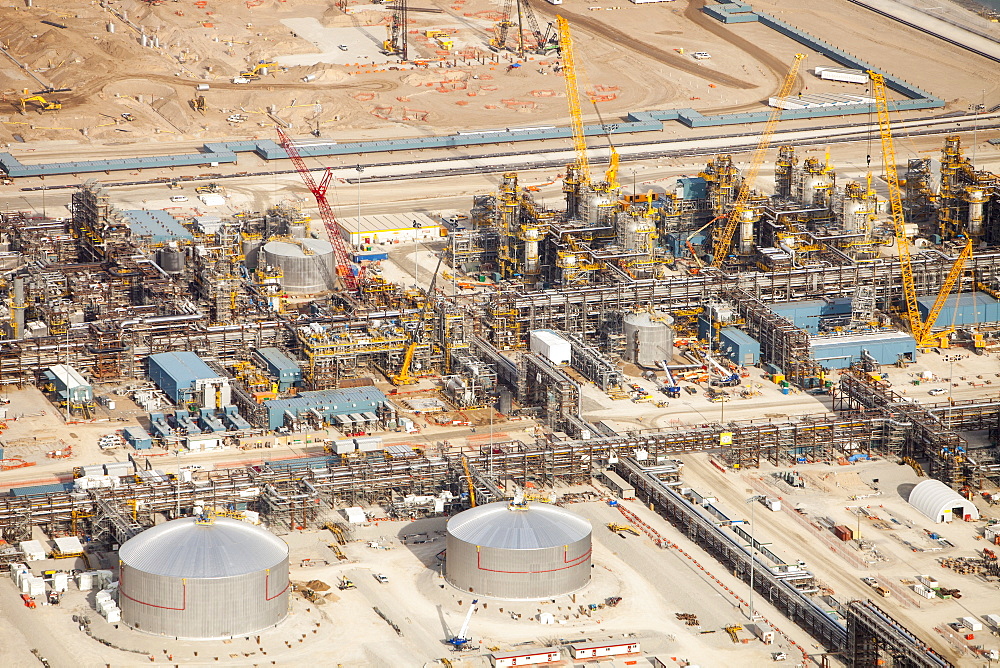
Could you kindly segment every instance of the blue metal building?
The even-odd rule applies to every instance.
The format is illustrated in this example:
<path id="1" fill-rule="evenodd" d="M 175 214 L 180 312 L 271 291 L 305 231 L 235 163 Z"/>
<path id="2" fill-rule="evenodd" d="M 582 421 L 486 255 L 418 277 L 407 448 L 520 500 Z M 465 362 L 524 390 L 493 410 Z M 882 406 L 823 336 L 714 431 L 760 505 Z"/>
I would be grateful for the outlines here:
<path id="1" fill-rule="evenodd" d="M 279 391 L 283 392 L 293 385 L 301 385 L 303 378 L 302 371 L 297 362 L 278 348 L 269 347 L 256 349 L 253 354 L 263 365 L 271 376 L 277 380 Z"/>
<path id="2" fill-rule="evenodd" d="M 793 325 L 814 335 L 820 331 L 820 323 L 822 319 L 827 318 L 849 316 L 851 312 L 851 301 L 848 297 L 829 300 L 817 299 L 778 303 L 770 305 L 771 311 L 791 321 Z"/>
<path id="3" fill-rule="evenodd" d="M 178 405 L 194 402 L 207 407 L 220 408 L 231 404 L 231 392 L 228 378 L 221 376 L 194 353 L 185 351 L 153 354 L 147 358 L 149 378 Z"/>
<path id="4" fill-rule="evenodd" d="M 318 415 L 328 424 L 350 426 L 356 425 L 360 422 L 370 423 L 395 410 L 382 391 L 372 387 L 353 388 L 303 392 L 294 398 L 271 400 L 262 404 L 268 413 L 268 429 L 273 430 L 280 428 L 285 424 L 286 413 L 294 419 L 308 418 L 309 414 Z"/>
<path id="5" fill-rule="evenodd" d="M 993 297 L 981 292 L 953 294 L 949 296 L 936 320 L 936 327 L 949 327 L 953 325 L 958 326 L 1000 322 L 1000 301 Z M 918 298 L 917 305 L 922 318 L 926 319 L 937 297 L 933 296 Z"/>
<path id="6" fill-rule="evenodd" d="M 716 349 L 736 364 L 745 365 L 755 365 L 760 358 L 761 352 L 760 342 L 741 330 L 733 327 L 724 327 L 719 330 L 720 339 Z"/>
<path id="7" fill-rule="evenodd" d="M 127 443 L 137 450 L 150 449 L 152 446 L 152 438 L 148 432 L 140 426 L 136 425 L 123 428 L 123 435 Z"/>
<path id="8" fill-rule="evenodd" d="M 811 337 L 810 344 L 813 359 L 824 367 L 836 369 L 849 367 L 852 362 L 860 361 L 864 350 L 880 364 L 894 364 L 900 356 L 913 360 L 916 354 L 916 341 L 908 334 L 896 331 L 887 331 L 868 334 L 857 334 Z"/>

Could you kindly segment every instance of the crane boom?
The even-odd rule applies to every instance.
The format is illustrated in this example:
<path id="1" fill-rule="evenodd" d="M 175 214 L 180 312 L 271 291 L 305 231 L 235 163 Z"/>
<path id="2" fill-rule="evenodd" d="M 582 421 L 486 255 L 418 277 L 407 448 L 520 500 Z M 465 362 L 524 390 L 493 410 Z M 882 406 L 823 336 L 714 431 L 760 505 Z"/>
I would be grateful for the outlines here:
<path id="1" fill-rule="evenodd" d="M 929 347 L 934 345 L 934 340 L 931 336 L 931 331 L 953 288 L 960 276 L 965 263 L 972 255 L 973 244 L 972 240 L 968 239 L 966 245 L 957 258 L 945 280 L 925 321 L 921 323 L 921 330 L 913 333 L 919 347 Z"/>
<path id="2" fill-rule="evenodd" d="M 451 644 L 455 647 L 460 648 L 471 640 L 466 635 L 473 614 L 478 603 L 478 599 L 473 599 L 465 617 L 464 622 L 458 634 L 447 641 Z"/>
<path id="3" fill-rule="evenodd" d="M 891 129 L 884 79 L 882 74 L 869 70 L 868 75 L 871 81 L 873 94 L 876 104 L 881 140 L 883 166 L 888 187 L 890 204 L 890 213 L 896 239 L 897 251 L 900 263 L 907 318 L 911 333 L 918 341 L 925 332 L 923 323 L 920 317 L 908 243 L 905 231 L 905 225 L 894 145 Z"/>
<path id="4" fill-rule="evenodd" d="M 726 218 L 724 227 L 718 228 L 714 242 L 712 267 L 720 267 L 729 251 L 735 231 L 745 213 L 756 178 L 764 159 L 782 112 L 781 103 L 791 90 L 797 76 L 801 61 L 807 56 L 803 54 L 796 54 L 789 70 L 775 99 L 775 107 L 771 113 L 760 136 L 744 178 L 736 200 Z"/>
<path id="5" fill-rule="evenodd" d="M 556 18 L 558 29 L 560 50 L 570 115 L 574 146 L 576 154 L 576 166 L 581 182 L 581 186 L 589 184 L 591 180 L 586 141 L 584 131 L 580 104 L 573 44 L 568 22 L 564 17 L 558 14 Z"/>
<path id="6" fill-rule="evenodd" d="M 318 185 L 294 144 L 284 131 L 278 126 L 277 131 L 280 141 L 280 145 L 285 150 L 306 186 L 312 193 L 316 201 L 321 218 L 334 251 L 336 262 L 336 272 L 348 289 L 356 292 L 359 288 L 359 281 L 352 268 L 348 252 L 332 209 L 327 200 L 326 193 L 332 178 L 332 172 L 327 169 Z"/>

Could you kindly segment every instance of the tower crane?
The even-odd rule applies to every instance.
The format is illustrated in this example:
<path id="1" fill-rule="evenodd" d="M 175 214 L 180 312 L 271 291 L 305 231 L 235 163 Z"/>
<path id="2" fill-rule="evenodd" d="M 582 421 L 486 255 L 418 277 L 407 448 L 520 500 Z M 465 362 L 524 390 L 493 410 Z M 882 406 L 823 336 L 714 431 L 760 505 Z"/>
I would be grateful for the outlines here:
<path id="1" fill-rule="evenodd" d="M 470 642 L 470 638 L 466 636 L 471 619 L 478 603 L 478 599 L 472 600 L 461 628 L 458 634 L 447 641 L 450 644 L 456 649 L 463 649 L 466 644 Z"/>
<path id="2" fill-rule="evenodd" d="M 801 62 L 806 56 L 802 54 L 796 54 L 774 102 L 775 106 L 768 119 L 758 141 L 736 199 L 730 211 L 719 219 L 724 219 L 725 224 L 715 228 L 716 233 L 714 238 L 712 267 L 720 267 L 728 254 L 737 226 L 751 212 L 748 205 L 756 178 L 764 159 L 782 112 L 781 103 L 791 90 L 797 76 Z"/>
<path id="3" fill-rule="evenodd" d="M 280 144 L 292 161 L 301 178 L 316 200 L 319 212 L 334 252 L 336 263 L 336 272 L 348 290 L 355 292 L 359 291 L 361 275 L 355 275 L 340 229 L 332 209 L 327 200 L 326 193 L 332 178 L 332 172 L 328 167 L 318 185 L 294 144 L 282 129 L 278 126 L 277 131 L 280 140 Z"/>

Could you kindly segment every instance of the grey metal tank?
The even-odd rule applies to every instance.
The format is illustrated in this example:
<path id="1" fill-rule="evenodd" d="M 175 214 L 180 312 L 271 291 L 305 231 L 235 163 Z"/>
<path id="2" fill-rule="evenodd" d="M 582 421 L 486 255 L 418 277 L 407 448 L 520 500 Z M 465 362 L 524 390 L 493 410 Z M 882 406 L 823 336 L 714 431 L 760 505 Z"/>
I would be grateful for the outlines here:
<path id="1" fill-rule="evenodd" d="M 532 503 L 522 506 L 498 502 L 469 509 L 450 519 L 447 525 L 446 581 L 456 588 L 476 595 L 511 600 L 536 600 L 571 593 L 587 585 L 591 579 L 592 527 L 588 520 L 557 506 L 545 503 Z"/>
<path id="2" fill-rule="evenodd" d="M 162 269 L 168 274 L 178 274 L 183 273 L 185 265 L 186 257 L 185 252 L 181 249 L 169 247 L 164 247 L 158 251 L 157 262 Z"/>
<path id="3" fill-rule="evenodd" d="M 288 614 L 289 575 L 288 546 L 279 538 L 265 529 L 237 520 L 219 517 L 205 522 L 190 518 L 177 519 L 144 531 L 123 544 L 120 549 L 119 603 L 123 622 L 134 629 L 151 634 L 188 639 L 205 640 L 245 636 L 276 625 Z"/>
<path id="4" fill-rule="evenodd" d="M 257 263 L 271 266 L 278 267 L 282 270 L 281 286 L 287 291 L 307 294 L 320 292 L 331 289 L 335 274 L 335 265 L 333 248 L 329 241 L 302 237 L 291 242 L 283 241 L 270 241 L 261 247 Z"/>
<path id="5" fill-rule="evenodd" d="M 673 319 L 668 315 L 656 313 L 640 312 L 627 314 L 622 321 L 625 339 L 625 349 L 623 357 L 627 361 L 642 367 L 658 368 L 660 360 L 670 360 L 673 354 L 674 331 L 672 327 Z"/>

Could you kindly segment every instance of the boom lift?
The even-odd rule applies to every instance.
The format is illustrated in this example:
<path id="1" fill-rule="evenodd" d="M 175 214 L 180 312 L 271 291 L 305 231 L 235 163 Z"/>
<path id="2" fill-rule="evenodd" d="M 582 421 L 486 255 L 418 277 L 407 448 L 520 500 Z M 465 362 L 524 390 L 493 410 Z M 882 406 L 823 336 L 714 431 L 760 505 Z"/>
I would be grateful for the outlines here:
<path id="1" fill-rule="evenodd" d="M 472 640 L 466 636 L 471 619 L 471 617 L 475 610 L 478 603 L 478 599 L 473 599 L 468 610 L 462 627 L 458 634 L 447 641 L 450 644 L 457 650 L 464 649 L 464 646 Z"/>
<path id="2" fill-rule="evenodd" d="M 737 227 L 744 217 L 753 212 L 748 205 L 756 178 L 764 159 L 782 112 L 781 103 L 789 93 L 796 79 L 801 62 L 806 56 L 802 54 L 796 54 L 775 100 L 775 107 L 770 115 L 760 136 L 749 166 L 744 176 L 737 198 L 729 212 L 720 218 L 724 219 L 726 225 L 717 227 L 713 247 L 713 258 L 711 266 L 716 268 L 720 267 L 727 256 Z"/>
<path id="3" fill-rule="evenodd" d="M 337 264 L 336 272 L 347 289 L 353 292 L 358 292 L 363 274 L 355 275 L 348 253 L 337 222 L 332 209 L 327 200 L 326 193 L 333 174 L 328 167 L 325 172 L 319 184 L 317 184 L 294 144 L 279 126 L 276 130 L 280 140 L 280 144 L 285 150 L 295 166 L 307 188 L 311 191 L 318 205 L 319 212 L 334 252 Z"/>

